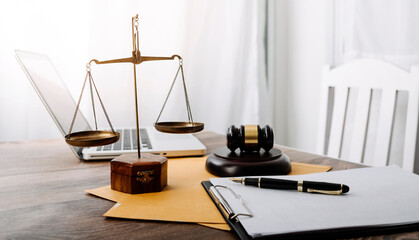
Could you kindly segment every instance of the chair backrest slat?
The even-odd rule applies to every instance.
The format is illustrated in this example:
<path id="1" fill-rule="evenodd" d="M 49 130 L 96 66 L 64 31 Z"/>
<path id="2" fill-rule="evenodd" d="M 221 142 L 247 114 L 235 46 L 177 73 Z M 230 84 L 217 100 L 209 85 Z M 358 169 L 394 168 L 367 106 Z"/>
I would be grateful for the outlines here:
<path id="1" fill-rule="evenodd" d="M 352 136 L 349 160 L 350 161 L 358 163 L 362 163 L 363 161 L 365 142 L 367 134 L 367 130 L 369 117 L 369 110 L 370 112 L 372 90 L 368 88 L 360 88 L 358 94 L 358 99 L 357 97 L 355 116 L 354 127 L 355 131 L 353 131 Z"/>
<path id="2" fill-rule="evenodd" d="M 379 115 L 379 121 L 377 131 L 377 139 L 375 149 L 374 160 L 373 162 L 375 166 L 386 166 L 388 163 L 389 152 L 390 148 L 391 138 L 393 128 L 394 112 L 396 100 L 396 91 L 391 89 L 384 89 L 383 91 Z"/>
<path id="3" fill-rule="evenodd" d="M 333 119 L 331 127 L 329 145 L 328 151 L 328 155 L 332 157 L 339 158 L 341 151 L 341 146 L 344 129 L 345 123 L 344 125 L 348 101 L 348 93 L 349 89 L 344 86 L 336 86 L 335 89 L 334 103 L 332 119 Z"/>
<path id="4" fill-rule="evenodd" d="M 328 106 L 329 102 L 331 102 L 331 99 L 329 99 L 329 82 L 327 78 L 323 77 L 322 81 L 320 105 L 322 106 L 320 109 L 319 114 L 319 126 L 317 138 L 317 152 L 320 154 L 326 154 L 326 138 L 328 141 L 328 137 L 326 133 L 327 131 L 328 125 L 327 127 L 328 121 L 327 123 L 328 115 Z M 325 77 L 330 70 L 330 66 L 324 66 L 322 75 Z M 322 107 L 326 105 L 327 107 Z"/>
<path id="5" fill-rule="evenodd" d="M 406 130 L 404 144 L 405 142 L 404 149 L 403 164 L 403 168 L 408 171 L 413 171 L 414 165 L 416 145 L 416 141 L 411 140 L 417 138 L 417 131 L 418 123 L 417 121 L 419 113 L 419 108 L 418 104 L 414 104 L 419 102 L 419 90 L 415 92 L 415 89 L 419 89 L 419 67 L 413 67 L 411 70 L 412 77 L 409 88 L 410 89 L 408 99 L 407 113 L 406 120 Z"/>

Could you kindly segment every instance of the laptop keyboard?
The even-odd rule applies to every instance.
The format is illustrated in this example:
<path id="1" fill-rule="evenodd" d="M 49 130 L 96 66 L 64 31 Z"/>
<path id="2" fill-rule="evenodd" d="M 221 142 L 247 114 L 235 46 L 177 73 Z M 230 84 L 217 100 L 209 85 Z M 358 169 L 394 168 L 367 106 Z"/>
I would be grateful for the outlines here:
<path id="1" fill-rule="evenodd" d="M 101 151 L 122 150 L 138 150 L 137 146 L 136 137 L 137 139 L 136 129 L 117 129 L 119 130 L 115 130 L 120 133 L 120 137 L 119 141 L 113 144 L 106 145 L 104 146 L 100 146 L 96 148 L 96 151 Z M 140 129 L 140 135 L 141 149 L 151 149 L 152 147 L 148 134 L 146 130 L 147 129 Z"/>

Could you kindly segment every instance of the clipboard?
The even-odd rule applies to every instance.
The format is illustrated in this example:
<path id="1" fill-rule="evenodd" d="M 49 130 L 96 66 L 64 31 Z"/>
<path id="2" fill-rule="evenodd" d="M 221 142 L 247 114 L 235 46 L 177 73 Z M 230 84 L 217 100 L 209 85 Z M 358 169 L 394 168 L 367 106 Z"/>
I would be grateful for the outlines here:
<path id="1" fill-rule="evenodd" d="M 399 223 L 388 225 L 345 227 L 303 231 L 284 233 L 253 237 L 248 234 L 242 224 L 236 217 L 242 213 L 235 213 L 232 209 L 228 209 L 229 207 L 228 202 L 223 202 L 224 200 L 220 193 L 221 198 L 216 196 L 218 195 L 212 193 L 218 189 L 209 181 L 203 181 L 201 184 L 227 223 L 238 237 L 245 240 L 256 239 L 301 239 L 314 238 L 331 239 L 341 237 L 358 237 L 374 235 L 387 234 L 417 230 L 419 229 L 419 219 L 416 220 L 410 223 Z"/>

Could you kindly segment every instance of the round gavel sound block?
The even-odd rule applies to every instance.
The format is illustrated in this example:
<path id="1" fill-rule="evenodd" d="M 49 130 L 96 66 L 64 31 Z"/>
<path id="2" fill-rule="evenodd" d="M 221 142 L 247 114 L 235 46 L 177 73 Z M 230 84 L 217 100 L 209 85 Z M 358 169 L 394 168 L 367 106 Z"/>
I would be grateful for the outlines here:
<path id="1" fill-rule="evenodd" d="M 238 150 L 232 152 L 225 147 L 222 148 L 218 149 L 212 154 L 208 158 L 206 162 L 206 169 L 211 173 L 217 176 L 223 177 L 242 176 L 278 175 L 284 175 L 289 173 L 291 169 L 290 158 L 280 150 L 275 148 L 268 152 L 262 149 L 260 152 L 241 152 Z"/>
<path id="2" fill-rule="evenodd" d="M 274 141 L 273 136 L 273 130 L 268 125 L 263 128 L 257 125 L 242 125 L 239 129 L 232 125 L 227 131 L 227 147 L 223 147 L 218 149 L 207 158 L 206 165 L 206 169 L 213 174 L 221 177 L 244 176 L 269 175 L 281 175 L 288 174 L 291 169 L 290 160 L 287 155 L 277 148 L 273 148 Z"/>

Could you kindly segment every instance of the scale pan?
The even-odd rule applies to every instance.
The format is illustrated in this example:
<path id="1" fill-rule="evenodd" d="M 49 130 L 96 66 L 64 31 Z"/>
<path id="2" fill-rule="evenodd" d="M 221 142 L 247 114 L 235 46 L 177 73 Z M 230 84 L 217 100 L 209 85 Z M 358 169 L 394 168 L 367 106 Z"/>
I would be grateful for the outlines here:
<path id="1" fill-rule="evenodd" d="M 198 132 L 204 129 L 204 123 L 194 122 L 156 122 L 154 125 L 157 130 L 161 132 L 170 133 L 193 133 Z"/>
<path id="2" fill-rule="evenodd" d="M 68 134 L 65 138 L 66 141 L 68 145 L 79 147 L 90 147 L 101 146 L 114 143 L 118 141 L 121 135 L 117 132 L 107 131 L 80 131 L 82 132 L 77 132 Z"/>

